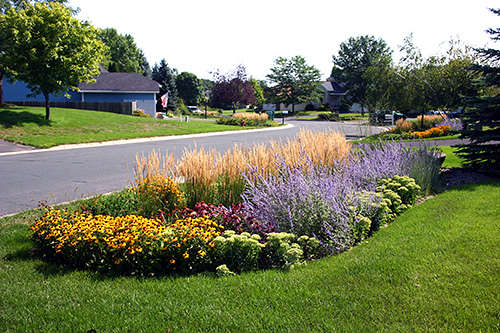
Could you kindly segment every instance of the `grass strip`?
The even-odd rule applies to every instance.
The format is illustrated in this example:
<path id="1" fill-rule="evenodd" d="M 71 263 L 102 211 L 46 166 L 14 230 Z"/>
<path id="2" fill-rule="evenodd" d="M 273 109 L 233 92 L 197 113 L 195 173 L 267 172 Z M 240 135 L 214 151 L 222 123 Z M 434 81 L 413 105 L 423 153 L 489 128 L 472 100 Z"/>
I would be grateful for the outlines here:
<path id="1" fill-rule="evenodd" d="M 500 243 L 500 181 L 459 187 L 443 193 L 407 211 L 388 227 L 382 229 L 367 241 L 340 255 L 304 265 L 290 271 L 263 271 L 222 278 L 211 276 L 133 278 L 129 277 L 109 278 L 83 271 L 74 271 L 47 264 L 32 257 L 30 250 L 32 245 L 27 238 L 27 224 L 18 223 L 34 213 L 0 219 L 0 330 L 5 331 L 89 331 L 170 331 L 174 332 L 225 331 L 255 332 L 266 331 L 295 331 L 300 332 L 323 331 L 496 331 L 500 329 Z"/>
<path id="2" fill-rule="evenodd" d="M 236 130 L 241 130 L 242 127 L 218 125 L 211 121 L 202 121 L 182 122 L 178 120 L 165 120 L 116 114 L 104 112 L 57 108 L 51 108 L 51 121 L 45 120 L 45 109 L 33 107 L 0 108 L 0 139 L 40 148 L 48 148 L 60 145 L 140 138 L 162 136 L 179 135 Z"/>

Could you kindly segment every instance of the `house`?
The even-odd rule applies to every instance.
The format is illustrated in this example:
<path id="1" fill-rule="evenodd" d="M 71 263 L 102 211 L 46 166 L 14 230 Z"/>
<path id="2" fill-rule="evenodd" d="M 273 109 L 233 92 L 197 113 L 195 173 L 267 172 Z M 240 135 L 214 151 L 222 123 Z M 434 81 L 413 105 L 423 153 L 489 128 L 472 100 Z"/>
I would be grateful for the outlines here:
<path id="1" fill-rule="evenodd" d="M 295 105 L 295 110 L 304 110 L 307 105 L 312 104 L 316 110 L 320 104 L 327 103 L 334 110 L 338 110 L 341 104 L 343 99 L 346 95 L 346 91 L 330 76 L 326 81 L 320 83 L 318 87 L 322 93 L 319 102 L 309 103 L 303 103 Z M 293 108 L 291 105 L 286 106 L 283 104 L 264 104 L 263 109 L 265 110 L 274 111 L 278 110 L 289 111 Z"/>
<path id="2" fill-rule="evenodd" d="M 50 102 L 122 102 L 130 103 L 134 106 L 130 110 L 130 115 L 134 109 L 141 109 L 154 118 L 156 114 L 156 96 L 159 92 L 159 84 L 153 80 L 149 79 L 138 73 L 111 73 L 100 66 L 101 71 L 100 75 L 95 78 L 96 82 L 91 84 L 81 83 L 78 85 L 79 91 L 71 91 L 67 93 L 71 96 L 69 99 L 64 96 L 50 96 Z M 34 97 L 26 97 L 26 95 L 31 93 L 23 82 L 9 83 L 6 79 L 4 82 L 4 99 L 7 103 L 26 102 L 44 102 L 45 99 L 41 94 Z M 97 103 L 92 104 L 97 106 Z"/>
<path id="3" fill-rule="evenodd" d="M 343 99 L 346 95 L 346 91 L 330 76 L 326 81 L 322 83 L 319 87 L 323 92 L 323 96 L 320 103 L 327 103 L 334 110 L 338 110 L 341 104 Z"/>

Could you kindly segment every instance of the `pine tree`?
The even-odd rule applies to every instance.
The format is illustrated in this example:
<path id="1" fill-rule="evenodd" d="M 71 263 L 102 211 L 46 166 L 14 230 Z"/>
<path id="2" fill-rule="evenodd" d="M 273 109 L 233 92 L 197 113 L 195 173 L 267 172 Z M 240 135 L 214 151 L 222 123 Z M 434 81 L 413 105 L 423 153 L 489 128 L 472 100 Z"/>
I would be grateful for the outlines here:
<path id="1" fill-rule="evenodd" d="M 160 97 L 167 93 L 168 93 L 168 99 L 167 110 L 175 110 L 177 107 L 179 97 L 175 81 L 177 73 L 177 69 L 171 69 L 165 59 L 162 59 L 159 65 L 155 63 L 152 72 L 152 79 L 160 84 L 160 91 L 157 97 L 157 111 L 161 112 L 163 108 L 162 109 Z"/>
<path id="2" fill-rule="evenodd" d="M 470 167 L 500 171 L 500 67 L 498 67 L 500 59 L 500 51 L 489 48 L 476 50 L 484 61 L 471 67 L 481 75 L 475 83 L 480 86 L 479 94 L 467 97 L 467 107 L 462 120 L 466 128 L 462 132 L 461 138 L 469 140 L 468 144 L 459 145 L 459 155 L 466 160 L 465 165 Z M 490 34 L 492 40 L 500 40 L 500 28 L 486 30 Z M 495 14 L 500 15 L 500 9 L 489 9 Z"/>

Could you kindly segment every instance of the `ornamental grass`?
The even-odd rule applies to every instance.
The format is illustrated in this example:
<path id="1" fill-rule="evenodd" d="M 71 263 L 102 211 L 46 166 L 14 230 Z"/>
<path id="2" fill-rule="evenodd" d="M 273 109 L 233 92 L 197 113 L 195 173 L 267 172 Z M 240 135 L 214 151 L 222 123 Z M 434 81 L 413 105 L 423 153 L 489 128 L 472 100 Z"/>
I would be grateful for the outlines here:
<path id="1" fill-rule="evenodd" d="M 267 120 L 268 118 L 268 114 L 266 113 L 258 114 L 260 113 L 256 113 L 238 112 L 240 113 L 236 113 L 231 117 L 238 119 L 243 119 L 248 120 L 252 119 Z"/>
<path id="2" fill-rule="evenodd" d="M 422 115 L 419 115 L 414 123 L 415 128 L 414 129 L 424 130 L 429 129 L 433 127 L 437 124 L 447 119 L 445 118 L 447 117 L 440 115 L 424 115 L 423 118 L 423 127 L 421 126 L 422 122 Z"/>
<path id="3" fill-rule="evenodd" d="M 153 151 L 148 157 L 136 155 L 136 180 L 139 175 L 146 179 L 156 174 L 172 174 L 174 179 L 182 180 L 185 193 L 185 204 L 192 208 L 198 203 L 203 201 L 209 203 L 230 206 L 241 202 L 241 194 L 244 189 L 244 183 L 240 175 L 248 170 L 249 165 L 258 170 L 260 174 L 277 173 L 276 155 L 281 155 L 289 166 L 304 159 L 304 153 L 310 157 L 314 165 L 327 165 L 332 166 L 335 162 L 344 158 L 349 154 L 351 146 L 342 134 L 335 132 L 316 132 L 301 130 L 297 137 L 293 139 L 289 139 L 285 142 L 272 140 L 264 144 L 255 145 L 250 147 L 237 145 L 223 154 L 216 152 L 215 149 L 208 150 L 195 144 L 193 148 L 185 149 L 178 163 L 173 162 L 173 155 L 167 155 L 161 165 L 159 154 Z"/>

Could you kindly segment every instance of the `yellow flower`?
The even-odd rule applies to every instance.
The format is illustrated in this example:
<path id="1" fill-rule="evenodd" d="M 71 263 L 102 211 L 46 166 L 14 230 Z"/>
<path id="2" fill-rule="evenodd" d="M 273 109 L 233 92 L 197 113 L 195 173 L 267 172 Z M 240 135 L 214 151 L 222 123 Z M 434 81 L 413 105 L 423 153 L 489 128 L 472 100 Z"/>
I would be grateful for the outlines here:
<path id="1" fill-rule="evenodd" d="M 169 264 L 174 264 L 175 263 L 175 259 L 171 259 L 169 262 L 171 263 Z"/>
<path id="2" fill-rule="evenodd" d="M 207 253 L 205 251 L 199 250 L 198 253 L 200 256 L 203 256 Z"/>
<path id="3" fill-rule="evenodd" d="M 117 265 L 121 263 L 121 260 L 116 260 L 114 263 Z"/>
<path id="4" fill-rule="evenodd" d="M 184 260 L 185 259 L 188 259 L 189 257 L 189 253 L 185 252 L 183 255 Z"/>

